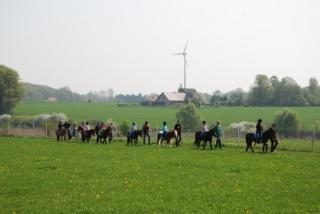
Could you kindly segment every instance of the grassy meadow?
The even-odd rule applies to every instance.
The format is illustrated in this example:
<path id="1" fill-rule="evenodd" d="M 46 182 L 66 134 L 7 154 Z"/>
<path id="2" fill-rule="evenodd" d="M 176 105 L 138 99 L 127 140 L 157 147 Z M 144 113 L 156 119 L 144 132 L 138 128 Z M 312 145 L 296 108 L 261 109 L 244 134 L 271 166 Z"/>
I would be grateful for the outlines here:
<path id="1" fill-rule="evenodd" d="M 157 149 L 155 145 L 145 146 L 139 144 L 135 146 L 126 146 L 124 141 L 118 141 L 108 145 L 69 143 L 58 143 L 51 139 L 21 138 L 0 137 L 0 213 L 124 213 L 320 213 L 320 170 L 319 166 L 320 158 L 319 152 L 298 152 L 291 150 L 289 143 L 286 150 L 279 149 L 276 153 L 245 153 L 243 147 L 238 148 L 230 146 L 235 142 L 225 142 L 226 146 L 221 150 L 200 150 L 193 148 L 191 141 L 184 142 L 183 146 L 179 148 L 162 148 Z"/>
<path id="2" fill-rule="evenodd" d="M 138 106 L 120 107 L 115 104 L 70 102 L 57 102 L 53 103 L 43 102 L 26 102 L 18 105 L 14 110 L 14 115 L 24 117 L 32 117 L 38 114 L 44 113 L 63 112 L 70 118 L 76 121 L 91 120 L 101 120 L 105 121 L 110 118 L 119 123 L 126 121 L 136 121 L 140 126 L 147 119 L 154 128 L 161 125 L 162 121 L 167 120 L 169 127 L 174 125 L 176 118 L 176 112 L 180 109 L 176 107 L 148 107 Z M 282 109 L 281 107 L 223 107 L 219 108 L 205 107 L 198 109 L 202 116 L 202 117 L 212 124 L 217 120 L 221 120 L 225 126 L 231 124 L 229 123 L 244 121 L 250 121 L 254 122 L 259 118 L 263 118 L 264 122 L 270 124 L 273 120 L 276 112 Z M 302 129 L 311 129 L 312 125 L 317 121 L 320 121 L 320 107 L 292 107 L 291 109 L 297 111 L 302 122 Z"/>

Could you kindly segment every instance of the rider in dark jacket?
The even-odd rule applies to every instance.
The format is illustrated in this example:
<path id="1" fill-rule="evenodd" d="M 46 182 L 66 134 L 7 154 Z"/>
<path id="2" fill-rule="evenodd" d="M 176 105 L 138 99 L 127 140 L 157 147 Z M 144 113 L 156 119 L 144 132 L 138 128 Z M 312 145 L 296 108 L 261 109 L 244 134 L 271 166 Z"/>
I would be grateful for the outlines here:
<path id="1" fill-rule="evenodd" d="M 258 122 L 256 126 L 256 138 L 258 140 L 256 140 L 258 144 L 260 141 L 262 136 L 263 128 L 261 122 L 262 124 L 262 119 L 258 119 Z"/>
<path id="2" fill-rule="evenodd" d="M 148 122 L 149 121 L 145 121 L 145 122 L 142 128 L 143 134 L 144 135 L 143 138 L 143 142 L 145 145 L 145 139 L 147 136 L 148 140 L 148 144 L 150 145 L 150 136 L 149 131 L 150 133 L 150 126 Z"/>

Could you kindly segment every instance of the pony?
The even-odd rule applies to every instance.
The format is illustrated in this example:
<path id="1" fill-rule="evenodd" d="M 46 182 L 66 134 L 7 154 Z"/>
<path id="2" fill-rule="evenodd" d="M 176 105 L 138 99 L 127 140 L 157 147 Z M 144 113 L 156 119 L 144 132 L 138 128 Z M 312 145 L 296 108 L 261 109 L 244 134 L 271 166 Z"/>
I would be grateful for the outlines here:
<path id="1" fill-rule="evenodd" d="M 66 141 L 67 136 L 67 132 L 66 128 L 62 127 L 62 128 L 56 130 L 56 137 L 57 141 L 64 140 L 62 141 Z"/>
<path id="2" fill-rule="evenodd" d="M 139 136 L 142 137 L 142 130 L 135 130 L 137 131 L 133 131 L 133 132 L 131 135 L 128 131 L 127 136 L 127 145 L 132 145 L 133 142 L 133 140 L 136 146 L 138 142 L 138 138 Z"/>
<path id="3" fill-rule="evenodd" d="M 77 130 L 80 131 L 81 135 L 81 140 L 82 142 L 86 142 L 89 143 L 92 136 L 95 136 L 95 130 L 93 129 L 87 130 L 83 130 L 85 129 L 81 126 L 78 126 Z"/>
<path id="4" fill-rule="evenodd" d="M 99 138 L 99 142 L 105 144 L 106 142 L 107 137 L 108 139 L 108 141 L 110 144 L 113 139 L 112 127 L 111 129 L 111 127 L 107 127 L 107 129 L 101 129 L 98 131 L 98 135 L 97 137 Z"/>
<path id="5" fill-rule="evenodd" d="M 268 148 L 268 142 L 270 139 L 271 145 L 271 152 L 275 151 L 278 144 L 277 133 L 273 128 L 269 128 L 269 129 L 262 133 L 261 139 L 261 143 L 263 144 L 262 148 L 262 152 L 267 152 Z M 254 152 L 252 145 L 254 141 L 256 144 L 256 137 L 254 133 L 247 133 L 245 138 L 247 147 L 246 148 L 246 153 L 250 147 L 252 152 Z"/>
<path id="6" fill-rule="evenodd" d="M 215 132 L 214 128 L 212 129 L 211 129 L 207 132 L 202 133 L 201 131 L 197 131 L 195 134 L 195 142 L 194 142 L 197 147 L 200 148 L 200 144 L 202 140 L 203 142 L 203 148 L 204 150 L 208 141 L 210 144 L 210 149 L 212 149 L 212 138 L 215 137 Z"/>
<path id="7" fill-rule="evenodd" d="M 177 139 L 177 132 L 176 130 L 172 130 L 172 131 L 167 132 L 167 136 L 165 140 L 163 137 L 163 134 L 162 133 L 158 133 L 157 136 L 157 146 L 159 147 L 161 143 L 163 146 L 163 141 L 167 142 L 166 143 L 165 145 L 167 146 L 169 143 L 171 149 L 172 141 L 173 138 Z"/>

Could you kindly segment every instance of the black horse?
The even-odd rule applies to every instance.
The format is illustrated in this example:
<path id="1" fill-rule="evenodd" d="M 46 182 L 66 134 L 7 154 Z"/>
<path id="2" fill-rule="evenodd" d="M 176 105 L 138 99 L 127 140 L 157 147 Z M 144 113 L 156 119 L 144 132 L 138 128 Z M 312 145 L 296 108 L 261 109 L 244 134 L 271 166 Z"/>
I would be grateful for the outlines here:
<path id="1" fill-rule="evenodd" d="M 268 142 L 270 139 L 271 145 L 271 152 L 275 151 L 278 144 L 277 133 L 273 128 L 269 128 L 269 129 L 262 133 L 261 140 L 259 141 L 263 144 L 262 149 L 263 152 L 267 152 L 268 148 Z M 252 144 L 253 144 L 254 141 L 256 144 L 256 138 L 254 133 L 247 133 L 246 136 L 246 145 L 247 143 L 246 152 L 247 152 L 249 148 L 250 148 L 252 152 L 254 152 Z"/>
<path id="2" fill-rule="evenodd" d="M 212 149 L 212 138 L 215 137 L 215 130 L 213 129 L 211 129 L 207 132 L 202 133 L 201 131 L 197 131 L 195 134 L 195 141 L 194 143 L 198 146 L 196 147 L 200 148 L 200 144 L 202 140 L 203 142 L 203 149 L 205 149 L 207 143 L 209 142 L 210 144 L 210 149 Z"/>
<path id="3" fill-rule="evenodd" d="M 87 130 L 83 130 L 85 129 L 81 126 L 79 126 L 77 130 L 80 131 L 81 135 L 81 141 L 84 142 L 89 143 L 92 136 L 95 136 L 95 130 L 93 129 Z"/>
<path id="4" fill-rule="evenodd" d="M 98 132 L 98 136 L 97 136 L 99 140 L 99 142 L 105 144 L 107 141 L 107 137 L 108 139 L 108 141 L 110 144 L 113 139 L 113 136 L 112 129 L 113 128 L 109 127 L 106 129 L 100 129 Z"/>
<path id="5" fill-rule="evenodd" d="M 131 145 L 133 144 L 133 140 L 136 146 L 138 142 L 138 138 L 139 136 L 142 137 L 142 130 L 135 130 L 137 131 L 133 131 L 133 132 L 131 135 L 128 131 L 127 136 L 127 145 Z"/>

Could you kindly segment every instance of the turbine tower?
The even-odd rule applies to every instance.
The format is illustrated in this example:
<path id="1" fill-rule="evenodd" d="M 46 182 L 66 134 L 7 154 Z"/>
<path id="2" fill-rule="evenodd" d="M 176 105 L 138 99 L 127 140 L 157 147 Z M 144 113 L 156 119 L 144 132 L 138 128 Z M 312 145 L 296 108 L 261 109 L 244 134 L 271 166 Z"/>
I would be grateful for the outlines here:
<path id="1" fill-rule="evenodd" d="M 186 73 L 187 67 L 188 63 L 187 65 L 186 55 L 187 55 L 186 51 L 188 43 L 188 39 L 187 41 L 184 48 L 183 52 L 174 54 L 175 55 L 182 55 L 184 59 L 184 88 L 186 88 Z"/>

